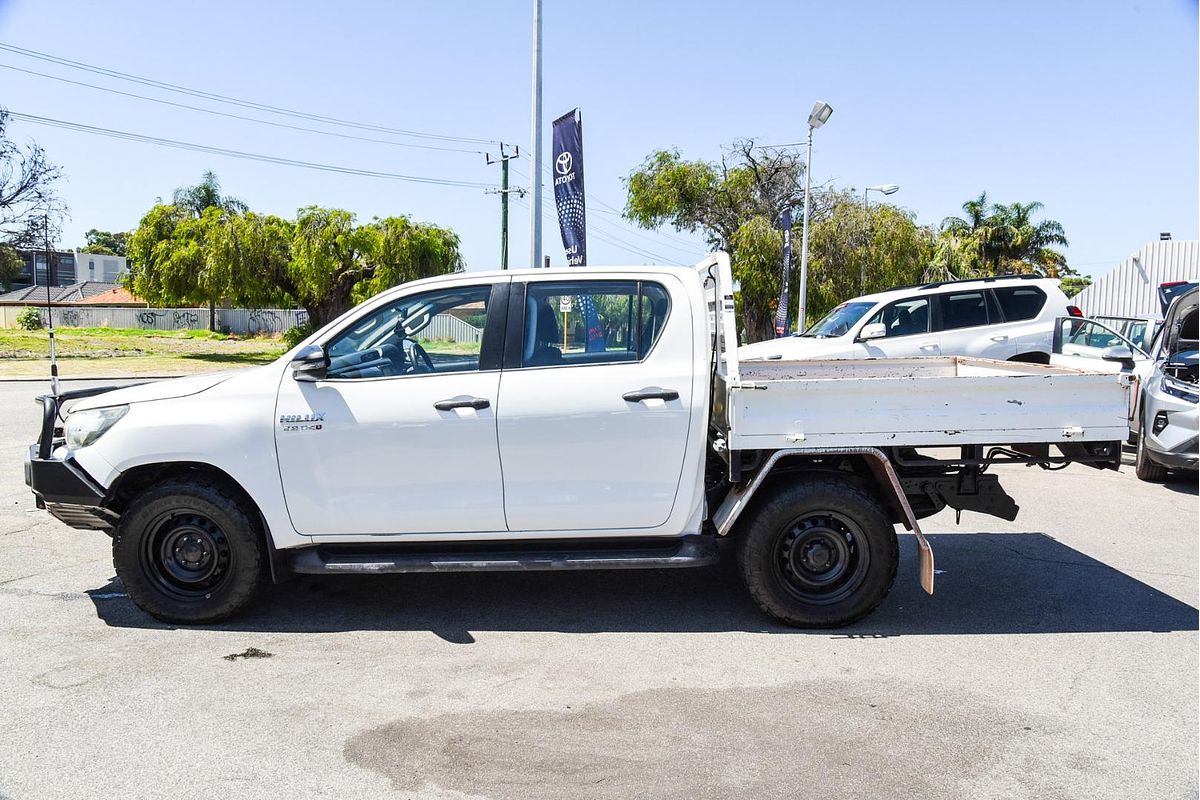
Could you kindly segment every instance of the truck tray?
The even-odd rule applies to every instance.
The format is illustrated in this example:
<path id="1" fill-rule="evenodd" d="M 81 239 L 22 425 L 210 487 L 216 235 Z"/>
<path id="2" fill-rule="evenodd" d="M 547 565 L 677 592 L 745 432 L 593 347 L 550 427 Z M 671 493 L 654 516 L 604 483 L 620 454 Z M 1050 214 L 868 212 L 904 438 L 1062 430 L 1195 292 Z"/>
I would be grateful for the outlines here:
<path id="1" fill-rule="evenodd" d="M 1129 377 L 1051 366 L 960 357 L 933 357 L 883 360 L 741 361 L 739 381 L 727 383 L 722 374 L 714 391 L 714 417 L 724 428 L 731 450 L 774 449 L 783 447 L 898 446 L 1096 442 L 1123 440 L 1128 437 Z"/>

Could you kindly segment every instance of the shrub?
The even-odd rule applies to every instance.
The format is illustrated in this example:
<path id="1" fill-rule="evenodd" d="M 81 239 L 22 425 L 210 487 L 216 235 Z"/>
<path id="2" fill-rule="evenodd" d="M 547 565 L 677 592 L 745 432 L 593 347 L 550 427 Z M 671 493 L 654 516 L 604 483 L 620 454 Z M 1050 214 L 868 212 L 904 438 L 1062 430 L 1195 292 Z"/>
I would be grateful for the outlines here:
<path id="1" fill-rule="evenodd" d="M 309 323 L 304 323 L 293 327 L 285 331 L 282 335 L 283 340 L 289 349 L 294 347 L 313 332 L 313 326 Z"/>
<path id="2" fill-rule="evenodd" d="M 20 328 L 29 331 L 41 329 L 43 325 L 39 309 L 32 307 L 26 307 L 17 315 L 16 322 Z"/>

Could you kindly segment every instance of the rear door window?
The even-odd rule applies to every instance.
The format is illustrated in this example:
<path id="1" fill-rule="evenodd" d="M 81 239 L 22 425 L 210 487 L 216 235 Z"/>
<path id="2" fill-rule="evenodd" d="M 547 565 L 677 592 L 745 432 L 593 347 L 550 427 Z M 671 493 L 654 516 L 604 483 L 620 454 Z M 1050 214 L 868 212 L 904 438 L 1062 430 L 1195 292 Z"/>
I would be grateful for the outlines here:
<path id="1" fill-rule="evenodd" d="M 940 324 L 936 330 L 948 330 L 987 325 L 989 321 L 986 298 L 983 290 L 949 292 L 936 296 L 940 314 Z"/>
<path id="2" fill-rule="evenodd" d="M 1045 293 L 1039 288 L 1035 286 L 998 287 L 992 290 L 999 304 L 1004 316 L 1005 321 L 1012 322 L 1033 319 L 1042 311 L 1047 299 Z"/>
<path id="3" fill-rule="evenodd" d="M 526 292 L 523 344 L 521 365 L 527 367 L 576 365 L 641 361 L 652 350 L 662 331 L 670 311 L 669 297 L 665 288 L 657 283 L 640 281 L 570 281 L 566 282 L 530 282 Z"/>

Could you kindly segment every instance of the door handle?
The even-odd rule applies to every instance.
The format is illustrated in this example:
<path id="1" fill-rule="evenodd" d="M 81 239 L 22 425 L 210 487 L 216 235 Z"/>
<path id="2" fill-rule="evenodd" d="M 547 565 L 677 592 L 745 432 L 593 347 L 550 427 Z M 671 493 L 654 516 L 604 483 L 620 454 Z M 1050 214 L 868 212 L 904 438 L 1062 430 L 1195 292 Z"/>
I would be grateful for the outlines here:
<path id="1" fill-rule="evenodd" d="M 991 336 L 991 341 L 999 343 L 1007 341 L 1009 337 L 1006 335 Z"/>
<path id="2" fill-rule="evenodd" d="M 628 392 L 622 395 L 623 399 L 628 402 L 639 402 L 650 399 L 660 399 L 666 401 L 672 401 L 680 399 L 678 390 L 664 389 L 657 387 L 646 387 L 642 389 Z"/>
<path id="3" fill-rule="evenodd" d="M 435 402 L 433 407 L 439 411 L 448 411 L 460 408 L 471 408 L 477 410 L 482 410 L 490 407 L 490 401 L 487 399 L 462 395 L 456 397 Z"/>
<path id="4" fill-rule="evenodd" d="M 928 343 L 920 345 L 920 350 L 934 350 L 939 346 L 935 343 Z"/>

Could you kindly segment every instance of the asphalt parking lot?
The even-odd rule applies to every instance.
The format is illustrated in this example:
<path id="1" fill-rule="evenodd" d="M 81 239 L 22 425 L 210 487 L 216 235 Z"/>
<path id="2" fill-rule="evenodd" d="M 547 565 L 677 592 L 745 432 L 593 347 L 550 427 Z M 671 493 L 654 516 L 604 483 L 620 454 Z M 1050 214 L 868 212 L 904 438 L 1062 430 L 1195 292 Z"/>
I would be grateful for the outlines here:
<path id="1" fill-rule="evenodd" d="M 106 535 L 72 530 L 37 511 L 22 481 L 22 454 L 36 431 L 41 384 L 0 384 L 0 798 L 180 797 L 669 798 L 1197 798 L 1198 788 L 1197 488 L 1194 478 L 1156 486 L 1138 482 L 1129 464 L 1119 474 L 1075 466 L 1056 473 L 1011 466 L 998 472 L 1023 511 L 1013 524 L 980 515 L 943 513 L 925 522 L 941 573 L 932 598 L 918 588 L 911 537 L 904 536 L 900 578 L 885 604 L 865 622 L 840 631 L 794 631 L 770 624 L 746 598 L 728 565 L 696 570 L 618 573 L 428 575 L 300 581 L 272 588 L 250 613 L 218 628 L 181 628 L 160 624 L 135 609 L 114 577 Z"/>

